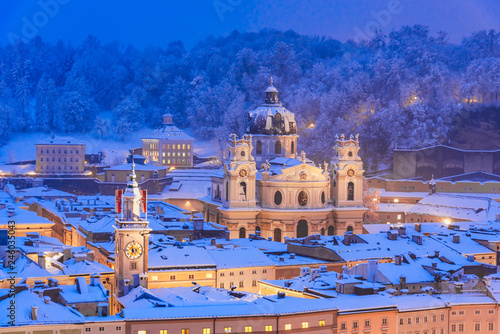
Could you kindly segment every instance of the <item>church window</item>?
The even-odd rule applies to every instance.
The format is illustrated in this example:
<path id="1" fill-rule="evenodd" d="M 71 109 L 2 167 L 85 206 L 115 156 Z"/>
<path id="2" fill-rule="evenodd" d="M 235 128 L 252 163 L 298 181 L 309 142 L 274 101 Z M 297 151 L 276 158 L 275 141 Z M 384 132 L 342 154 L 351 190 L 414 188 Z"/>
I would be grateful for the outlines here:
<path id="1" fill-rule="evenodd" d="M 349 232 L 352 232 L 353 231 L 353 227 L 349 225 L 347 228 L 348 233 Z"/>
<path id="2" fill-rule="evenodd" d="M 40 161 L 43 161 L 43 157 L 42 156 Z"/>
<path id="3" fill-rule="evenodd" d="M 130 265 L 130 269 L 132 270 L 136 270 L 137 268 L 137 263 L 135 262 L 131 262 Z"/>
<path id="4" fill-rule="evenodd" d="M 276 205 L 280 205 L 282 202 L 282 195 L 280 191 L 276 191 L 274 197 L 274 202 Z"/>
<path id="5" fill-rule="evenodd" d="M 334 234 L 334 228 L 333 226 L 329 226 L 327 232 L 327 233 L 329 236 L 333 236 Z"/>
<path id="6" fill-rule="evenodd" d="M 291 154 L 294 154 L 295 152 L 295 145 L 293 141 L 292 140 L 291 147 Z"/>
<path id="7" fill-rule="evenodd" d="M 245 156 L 245 152 L 243 149 L 241 152 L 241 156 L 244 157 Z"/>
<path id="8" fill-rule="evenodd" d="M 323 191 L 321 194 L 321 200 L 322 204 L 325 204 L 326 200 L 325 192 Z"/>
<path id="9" fill-rule="evenodd" d="M 308 236 L 308 226 L 307 221 L 302 219 L 303 220 L 299 220 L 297 224 L 297 238 L 300 238 Z"/>
<path id="10" fill-rule="evenodd" d="M 239 238 L 246 238 L 246 231 L 245 227 L 241 227 L 239 230 Z"/>
<path id="11" fill-rule="evenodd" d="M 261 141 L 257 141 L 256 146 L 256 154 L 258 155 L 262 154 L 262 143 Z"/>
<path id="12" fill-rule="evenodd" d="M 279 141 L 278 140 L 275 144 L 275 154 L 281 154 L 281 142 Z"/>
<path id="13" fill-rule="evenodd" d="M 348 154 L 349 157 L 352 157 L 353 155 L 352 151 L 349 151 Z"/>
<path id="14" fill-rule="evenodd" d="M 353 201 L 354 199 L 354 184 L 353 182 L 349 182 L 348 184 L 347 193 L 347 200 L 349 201 Z"/>
<path id="15" fill-rule="evenodd" d="M 298 202 L 300 206 L 306 206 L 308 202 L 308 197 L 307 192 L 306 192 L 303 190 L 299 192 L 298 197 Z"/>
<path id="16" fill-rule="evenodd" d="M 239 194 L 239 200 L 244 201 L 246 201 L 246 197 L 247 189 L 245 181 L 240 183 Z"/>
<path id="17" fill-rule="evenodd" d="M 277 228 L 275 228 L 274 231 L 274 241 L 281 242 L 281 229 Z"/>

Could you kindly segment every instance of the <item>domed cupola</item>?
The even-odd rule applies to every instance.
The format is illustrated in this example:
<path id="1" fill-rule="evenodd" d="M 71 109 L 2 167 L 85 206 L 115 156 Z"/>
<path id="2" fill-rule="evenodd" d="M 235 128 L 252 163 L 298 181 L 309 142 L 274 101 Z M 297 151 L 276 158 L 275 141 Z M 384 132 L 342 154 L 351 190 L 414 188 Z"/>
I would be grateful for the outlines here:
<path id="1" fill-rule="evenodd" d="M 266 94 L 265 103 L 268 105 L 280 105 L 281 107 L 281 102 L 279 102 L 278 97 L 278 91 L 273 85 L 273 81 L 271 76 L 271 85 L 266 89 L 265 94 Z"/>
<path id="2" fill-rule="evenodd" d="M 284 107 L 278 99 L 278 90 L 273 86 L 273 82 L 271 77 L 271 86 L 268 87 L 265 92 L 265 103 L 256 109 L 248 113 L 248 122 L 247 133 L 254 135 L 296 135 L 296 123 L 294 114 Z"/>

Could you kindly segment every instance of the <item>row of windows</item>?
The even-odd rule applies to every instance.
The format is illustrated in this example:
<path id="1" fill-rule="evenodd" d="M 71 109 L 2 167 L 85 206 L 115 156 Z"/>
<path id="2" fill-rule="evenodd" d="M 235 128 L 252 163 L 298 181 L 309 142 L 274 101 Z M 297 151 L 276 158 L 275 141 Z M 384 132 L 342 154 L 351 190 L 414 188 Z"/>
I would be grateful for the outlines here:
<path id="1" fill-rule="evenodd" d="M 190 160 L 188 159 L 163 159 L 163 164 L 186 164 L 190 163 Z"/>
<path id="2" fill-rule="evenodd" d="M 276 141 L 275 144 L 274 154 L 281 154 L 282 146 L 282 145 L 280 141 Z M 259 155 L 263 154 L 262 151 L 262 143 L 261 141 L 257 141 L 256 146 L 256 154 Z M 295 143 L 293 142 L 291 142 L 291 154 L 294 154 L 295 152 Z"/>
<path id="3" fill-rule="evenodd" d="M 357 321 L 353 321 L 352 324 L 352 328 L 355 329 L 359 328 L 359 322 Z M 342 322 L 340 325 L 340 329 L 342 330 L 346 330 L 347 328 L 347 324 L 346 322 Z M 364 327 L 371 327 L 371 323 L 370 320 L 365 320 L 364 323 Z M 383 318 L 382 321 L 382 326 L 388 325 L 388 320 L 387 318 Z"/>
<path id="4" fill-rule="evenodd" d="M 190 152 L 182 152 L 182 155 L 181 152 L 172 152 L 172 155 L 171 152 L 166 152 L 167 154 L 166 155 L 168 157 L 172 156 L 174 157 L 178 156 L 178 157 L 182 156 L 183 157 L 187 156 L 190 157 Z M 162 157 L 166 157 L 165 156 L 165 152 L 163 152 L 162 153 Z"/>
<path id="5" fill-rule="evenodd" d="M 420 323 L 420 317 L 416 317 L 414 320 L 415 325 Z M 445 321 L 445 314 L 440 314 L 440 321 Z M 406 324 L 412 324 L 413 318 L 409 317 L 406 322 L 408 323 Z M 437 320 L 437 315 L 432 315 L 432 322 L 436 322 Z M 428 322 L 428 318 L 429 317 L 425 316 L 423 318 L 423 323 L 427 323 Z M 400 318 L 400 325 L 404 325 L 405 323 L 404 318 Z"/>
<path id="6" fill-rule="evenodd" d="M 463 315 L 465 314 L 465 310 L 460 310 L 457 312 L 458 311 L 453 311 L 452 310 L 451 315 Z M 474 314 L 478 315 L 481 314 L 481 310 L 474 310 Z M 489 311 L 488 309 L 488 314 L 494 314 L 494 310 L 490 309 Z M 484 257 L 483 258 L 484 260 Z"/>
<path id="7" fill-rule="evenodd" d="M 240 288 L 244 288 L 244 281 L 239 281 L 238 287 Z M 223 283 L 222 281 L 220 284 L 219 282 L 219 287 L 222 289 L 226 289 L 224 281 Z M 257 287 L 257 280 L 252 280 L 252 287 Z M 228 287 L 228 289 L 229 289 L 235 285 L 233 281 L 232 283 L 230 280 Z"/>
<path id="8" fill-rule="evenodd" d="M 272 332 L 274 327 L 273 325 L 265 325 L 264 328 L 265 332 Z M 244 327 L 244 332 L 253 332 L 254 330 L 253 326 L 249 325 Z M 224 329 L 224 333 L 233 333 L 233 328 L 227 325 Z M 211 334 L 211 328 L 202 328 L 202 334 Z M 300 328 L 305 329 L 309 328 L 309 322 L 302 322 Z M 318 322 L 318 326 L 322 327 L 326 325 L 325 319 Z M 181 334 L 189 334 L 191 330 L 187 329 L 181 329 Z M 135 333 L 140 334 L 151 334 L 146 330 L 140 330 Z M 292 330 L 292 324 L 285 324 L 285 330 Z M 159 334 L 168 334 L 168 330 L 164 329 L 159 331 Z"/>
<path id="9" fill-rule="evenodd" d="M 44 156 L 40 157 L 40 161 L 44 161 L 44 157 L 42 157 Z M 50 157 L 47 157 L 45 161 L 50 161 Z M 67 162 L 67 158 L 66 157 L 62 159 L 64 160 L 62 161 Z M 73 158 L 72 157 L 68 158 L 71 159 L 68 161 L 73 162 Z M 78 162 L 79 162 L 79 158 L 75 158 L 75 161 Z M 52 157 L 52 161 L 55 162 L 55 157 Z M 58 162 L 61 162 L 61 157 L 59 157 L 58 160 Z"/>
<path id="10" fill-rule="evenodd" d="M 185 150 L 186 149 L 190 150 L 191 149 L 190 144 L 163 144 L 162 146 L 163 150 L 171 149 L 175 150 L 175 149 L 179 150 L 181 149 Z M 145 145 L 147 149 L 156 150 L 158 146 L 157 145 L 156 143 L 150 143 Z"/>
<path id="11" fill-rule="evenodd" d="M 61 154 L 63 152 L 65 153 L 63 154 L 67 154 L 68 152 L 68 150 L 63 150 L 63 151 L 60 149 L 59 148 L 58 153 Z M 50 153 L 50 149 L 46 149 L 45 152 L 44 151 L 42 148 L 40 151 L 40 153 L 46 153 Z M 55 154 L 56 152 L 56 150 L 54 149 L 52 149 L 52 153 Z M 75 150 L 75 154 L 79 154 L 79 150 Z M 73 150 L 69 150 L 69 153 L 72 154 L 73 154 Z"/>
<path id="12" fill-rule="evenodd" d="M 308 200 L 308 196 L 306 191 L 301 191 L 298 195 L 298 201 L 299 205 L 303 206 L 307 205 Z M 280 206 L 283 202 L 283 195 L 281 191 L 277 190 L 274 195 L 274 203 L 275 205 Z M 326 203 L 326 196 L 324 191 L 323 191 L 320 196 L 321 202 L 323 205 Z"/>
<path id="13" fill-rule="evenodd" d="M 54 165 L 53 164 L 51 169 L 50 166 L 46 166 L 46 169 L 45 170 L 50 170 L 50 169 L 54 170 L 56 169 Z M 40 169 L 43 170 L 44 170 L 44 167 L 43 165 L 40 165 Z M 73 167 L 74 166 L 70 166 L 69 165 L 69 170 L 73 170 Z M 57 170 L 61 170 L 62 169 L 61 166 L 58 166 Z M 67 170 L 67 168 L 68 166 L 64 166 L 63 170 Z M 80 169 L 76 165 L 74 169 L 76 170 Z"/>
<path id="14" fill-rule="evenodd" d="M 454 323 L 452 324 L 451 325 L 451 332 L 464 332 L 465 330 L 465 324 L 463 323 Z M 475 322 L 474 325 L 474 331 L 477 332 L 481 332 L 481 323 L 479 322 Z M 487 330 L 490 331 L 494 331 L 494 323 L 492 322 L 488 322 L 487 326 Z"/>
<path id="15" fill-rule="evenodd" d="M 120 331 L 122 330 L 122 326 L 116 326 L 115 329 L 115 331 Z M 92 332 L 92 328 L 90 327 L 86 327 L 85 330 L 85 332 Z M 99 332 L 103 332 L 105 331 L 105 327 L 99 327 L 98 330 Z"/>
<path id="16" fill-rule="evenodd" d="M 225 272 L 220 272 L 219 276 L 223 277 L 225 276 Z M 265 274 L 267 273 L 267 269 L 262 269 L 262 273 Z M 252 274 L 257 274 L 257 270 L 253 269 L 255 270 L 252 270 Z M 244 275 L 244 271 L 239 271 L 239 275 Z M 229 272 L 229 276 L 234 276 L 234 272 Z"/>

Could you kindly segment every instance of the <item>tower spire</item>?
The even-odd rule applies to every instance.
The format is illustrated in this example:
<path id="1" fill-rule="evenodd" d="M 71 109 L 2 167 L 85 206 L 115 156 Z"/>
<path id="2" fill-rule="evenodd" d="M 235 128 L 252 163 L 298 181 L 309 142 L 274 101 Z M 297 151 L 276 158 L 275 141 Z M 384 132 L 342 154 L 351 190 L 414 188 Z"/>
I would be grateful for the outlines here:
<path id="1" fill-rule="evenodd" d="M 270 83 L 272 87 L 273 85 L 273 78 L 271 75 L 271 78 Z"/>

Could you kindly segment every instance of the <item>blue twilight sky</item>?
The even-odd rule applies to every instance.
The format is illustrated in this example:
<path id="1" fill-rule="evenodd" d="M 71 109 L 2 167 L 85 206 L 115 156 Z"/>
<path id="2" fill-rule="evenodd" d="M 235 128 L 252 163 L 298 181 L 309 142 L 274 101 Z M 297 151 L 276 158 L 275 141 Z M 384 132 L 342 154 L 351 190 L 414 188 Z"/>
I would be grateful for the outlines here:
<path id="1" fill-rule="evenodd" d="M 38 33 L 46 41 L 54 42 L 60 39 L 78 44 L 91 34 L 104 42 L 118 41 L 132 44 L 140 48 L 150 45 L 165 45 L 174 40 L 182 40 L 188 48 L 192 47 L 197 41 L 210 35 L 225 36 L 236 28 L 241 32 L 258 30 L 269 27 L 284 30 L 292 29 L 302 34 L 324 35 L 344 41 L 371 35 L 374 28 L 380 28 L 386 33 L 403 25 L 423 24 L 428 25 L 433 33 L 442 29 L 449 34 L 451 42 L 460 42 L 463 36 L 482 29 L 500 29 L 500 1 L 496 0 L 286 0 L 146 0 L 139 1 L 118 0 L 6 0 L 0 2 L 0 44 L 4 45 L 19 37 L 28 40 Z"/>

